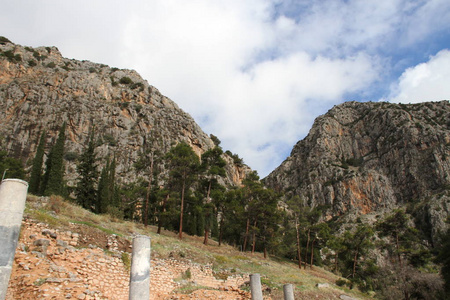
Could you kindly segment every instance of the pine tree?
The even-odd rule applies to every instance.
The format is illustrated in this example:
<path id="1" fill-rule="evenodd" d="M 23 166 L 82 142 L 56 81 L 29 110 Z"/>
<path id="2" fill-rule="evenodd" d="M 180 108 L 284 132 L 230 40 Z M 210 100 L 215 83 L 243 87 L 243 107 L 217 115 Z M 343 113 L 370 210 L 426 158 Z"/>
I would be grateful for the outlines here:
<path id="1" fill-rule="evenodd" d="M 346 231 L 344 235 L 344 244 L 347 251 L 347 254 L 351 255 L 352 264 L 352 268 L 351 277 L 355 278 L 357 271 L 358 263 L 361 256 L 365 254 L 374 247 L 372 240 L 374 233 L 373 229 L 369 225 L 365 224 L 359 224 L 356 229 L 353 233 Z"/>
<path id="2" fill-rule="evenodd" d="M 346 246 L 344 242 L 344 238 L 343 237 L 336 234 L 330 236 L 329 240 L 327 242 L 327 247 L 329 247 L 333 252 L 334 250 L 334 272 L 337 273 L 339 264 L 339 255 L 343 252 L 347 250 Z"/>
<path id="3" fill-rule="evenodd" d="M 288 200 L 287 203 L 292 214 L 291 218 L 294 222 L 296 247 L 296 252 L 298 260 L 298 265 L 300 269 L 302 265 L 301 246 L 300 231 L 302 227 L 305 227 L 304 209 L 303 202 L 299 196 L 294 196 Z M 305 263 L 306 265 L 306 260 Z"/>
<path id="4" fill-rule="evenodd" d="M 95 209 L 95 205 L 97 198 L 97 194 L 96 183 L 98 179 L 98 174 L 96 162 L 95 148 L 94 135 L 94 130 L 92 127 L 88 140 L 88 145 L 84 152 L 82 153 L 80 163 L 77 167 L 79 173 L 79 177 L 78 182 L 75 193 L 77 198 L 77 201 L 83 208 L 93 210 Z"/>
<path id="5" fill-rule="evenodd" d="M 29 192 L 33 194 L 39 194 L 40 190 L 40 186 L 42 182 L 43 178 L 42 169 L 45 144 L 45 140 L 46 132 L 44 131 L 41 135 L 39 142 L 33 162 L 30 178 L 29 183 Z"/>
<path id="6" fill-rule="evenodd" d="M 170 175 L 170 179 L 173 185 L 177 187 L 181 195 L 179 231 L 179 238 L 182 240 L 184 207 L 185 195 L 196 178 L 200 162 L 198 157 L 189 145 L 183 142 L 181 142 L 170 150 L 166 158 L 169 160 Z"/>
<path id="7" fill-rule="evenodd" d="M 5 151 L 0 150 L 0 181 L 3 177 L 6 178 L 10 178 L 25 179 L 25 172 L 21 161 L 10 156 L 9 156 L 7 152 Z"/>
<path id="8" fill-rule="evenodd" d="M 218 189 L 224 189 L 218 183 L 217 177 L 221 176 L 221 177 L 225 176 L 225 167 L 226 163 L 221 156 L 223 153 L 222 149 L 218 146 L 205 152 L 202 156 L 201 170 L 203 171 L 204 180 L 206 183 L 206 196 L 204 206 L 204 217 L 205 221 L 204 236 L 204 244 L 207 245 L 208 243 L 209 233 L 211 228 L 213 224 L 213 218 L 215 217 L 214 210 L 214 205 L 212 204 L 211 195 L 212 191 Z"/>
<path id="9" fill-rule="evenodd" d="M 47 180 L 44 189 L 44 195 L 50 195 L 54 194 L 57 195 L 64 195 L 65 191 L 65 186 L 63 178 L 64 174 L 64 167 L 63 160 L 64 152 L 65 134 L 66 124 L 65 121 L 59 132 L 58 138 L 50 153 L 46 173 Z"/>
<path id="10" fill-rule="evenodd" d="M 146 227 L 149 223 L 150 208 L 151 206 L 150 199 L 156 197 L 155 193 L 156 189 L 155 182 L 158 176 L 158 166 L 161 162 L 161 155 L 156 146 L 158 142 L 152 137 L 148 140 L 144 137 L 143 151 L 139 155 L 139 159 L 134 165 L 137 172 L 142 172 L 146 173 L 147 181 L 147 185 L 146 194 L 144 200 L 142 204 L 143 211 L 142 212 L 142 221 Z"/>

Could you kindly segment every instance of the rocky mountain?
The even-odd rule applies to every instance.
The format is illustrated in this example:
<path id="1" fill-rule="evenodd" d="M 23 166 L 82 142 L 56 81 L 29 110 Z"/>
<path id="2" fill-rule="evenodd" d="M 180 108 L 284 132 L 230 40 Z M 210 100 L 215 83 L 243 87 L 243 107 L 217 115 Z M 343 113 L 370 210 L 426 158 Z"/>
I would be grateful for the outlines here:
<path id="1" fill-rule="evenodd" d="M 139 174 L 133 166 L 144 149 L 151 149 L 164 154 L 177 143 L 183 141 L 189 144 L 198 155 L 214 147 L 214 142 L 195 122 L 192 117 L 183 111 L 172 101 L 163 95 L 154 87 L 150 85 L 135 70 L 123 70 L 92 62 L 64 58 L 56 47 L 45 47 L 33 48 L 20 46 L 3 39 L 0 45 L 0 142 L 1 148 L 21 159 L 29 166 L 36 150 L 40 134 L 45 130 L 47 134 L 47 145 L 51 145 L 56 139 L 59 129 L 63 123 L 67 122 L 66 161 L 66 173 L 68 184 L 73 186 L 76 178 L 76 159 L 82 151 L 87 142 L 88 133 L 93 124 L 98 139 L 97 156 L 100 164 L 104 164 L 106 157 L 115 155 L 117 162 L 117 173 L 124 183 L 134 181 Z M 230 155 L 224 154 L 223 158 L 227 161 L 227 184 L 235 185 L 240 183 L 250 169 L 244 165 L 235 163 Z"/>
<path id="2" fill-rule="evenodd" d="M 307 137 L 296 144 L 288 158 L 264 180 L 267 185 L 291 197 L 297 194 L 306 206 L 324 206 L 328 220 L 334 216 L 355 215 L 385 212 L 400 206 L 409 206 L 419 221 L 433 239 L 445 226 L 445 221 L 450 211 L 450 101 L 442 101 L 407 105 L 399 104 L 365 102 L 367 103 L 348 102 L 334 107 L 325 114 L 317 118 Z"/>

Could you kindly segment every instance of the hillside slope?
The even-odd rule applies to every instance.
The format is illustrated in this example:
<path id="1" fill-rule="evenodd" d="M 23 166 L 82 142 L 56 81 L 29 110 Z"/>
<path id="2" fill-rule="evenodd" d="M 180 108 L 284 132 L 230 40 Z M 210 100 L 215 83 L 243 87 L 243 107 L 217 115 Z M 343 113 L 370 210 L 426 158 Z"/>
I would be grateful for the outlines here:
<path id="1" fill-rule="evenodd" d="M 128 289 L 130 258 L 130 241 L 135 234 L 144 234 L 151 237 L 151 299 L 250 299 L 248 282 L 250 273 L 261 273 L 265 299 L 283 299 L 282 292 L 283 284 L 290 283 L 294 285 L 296 299 L 372 299 L 356 291 L 334 285 L 339 277 L 318 267 L 299 270 L 295 263 L 274 258 L 263 259 L 262 254 L 243 253 L 228 245 L 219 246 L 213 241 L 207 246 L 203 245 L 200 237 L 186 236 L 181 242 L 173 232 L 165 231 L 158 235 L 155 227 L 129 222 L 112 220 L 108 215 L 95 215 L 58 197 L 37 197 L 29 195 L 7 296 L 7 300 L 22 299 L 128 299 Z M 322 287 L 316 287 L 320 283 Z"/>
<path id="2" fill-rule="evenodd" d="M 296 144 L 288 158 L 264 180 L 267 185 L 290 196 L 299 195 L 306 206 L 324 206 L 328 220 L 335 216 L 366 214 L 373 212 L 389 211 L 396 207 L 408 205 L 415 211 L 428 231 L 429 236 L 435 239 L 445 226 L 445 221 L 450 211 L 450 103 L 446 101 L 406 105 L 386 103 L 367 103 L 348 102 L 334 107 L 324 115 L 317 118 L 307 137 Z"/>

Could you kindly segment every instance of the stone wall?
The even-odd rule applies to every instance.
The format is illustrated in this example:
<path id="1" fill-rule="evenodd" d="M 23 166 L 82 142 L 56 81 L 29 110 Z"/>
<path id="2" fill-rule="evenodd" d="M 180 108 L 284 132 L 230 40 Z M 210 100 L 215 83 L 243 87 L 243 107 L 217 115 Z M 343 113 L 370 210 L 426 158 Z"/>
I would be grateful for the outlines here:
<path id="1" fill-rule="evenodd" d="M 80 248 L 84 236 L 76 232 L 56 230 L 51 229 L 45 224 L 26 219 L 22 224 L 22 229 L 6 299 L 10 300 L 17 299 L 25 300 L 34 299 L 128 299 L 129 279 L 129 253 L 117 251 L 117 237 L 113 235 L 108 236 L 108 251 L 92 245 L 85 248 Z M 173 298 L 174 290 L 186 284 L 202 286 L 223 291 L 234 291 L 232 298 L 220 295 L 220 299 L 248 299 L 249 295 L 239 290 L 239 286 L 249 279 L 246 275 L 237 274 L 226 279 L 218 279 L 214 277 L 212 266 L 197 264 L 187 260 L 182 261 L 171 258 L 165 259 L 153 258 L 151 262 L 151 299 L 164 299 Z"/>

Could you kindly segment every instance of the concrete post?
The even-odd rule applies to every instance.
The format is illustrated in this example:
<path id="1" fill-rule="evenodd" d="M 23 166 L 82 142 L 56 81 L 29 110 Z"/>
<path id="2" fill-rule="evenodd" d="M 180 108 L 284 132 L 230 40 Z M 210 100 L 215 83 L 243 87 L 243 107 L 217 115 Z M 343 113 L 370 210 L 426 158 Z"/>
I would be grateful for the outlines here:
<path id="1" fill-rule="evenodd" d="M 150 296 L 150 237 L 142 235 L 134 237 L 132 245 L 132 255 L 131 272 L 130 279 L 129 296 L 129 300 L 148 300 Z"/>
<path id="2" fill-rule="evenodd" d="M 261 285 L 260 274 L 251 274 L 250 277 L 251 300 L 263 300 L 262 288 Z"/>
<path id="3" fill-rule="evenodd" d="M 16 248 L 18 241 L 21 223 L 25 206 L 28 187 L 28 183 L 19 179 L 4 179 L 0 185 L 0 300 L 6 299 L 6 293 L 10 277 Z"/>
<path id="4" fill-rule="evenodd" d="M 294 300 L 294 295 L 293 288 L 292 284 L 286 284 L 283 286 L 284 296 L 284 300 Z"/>

